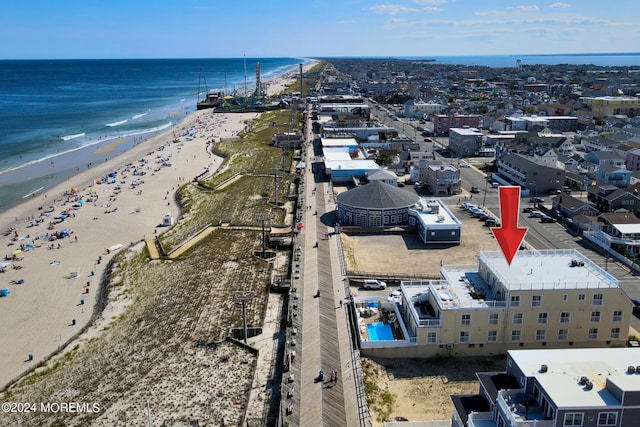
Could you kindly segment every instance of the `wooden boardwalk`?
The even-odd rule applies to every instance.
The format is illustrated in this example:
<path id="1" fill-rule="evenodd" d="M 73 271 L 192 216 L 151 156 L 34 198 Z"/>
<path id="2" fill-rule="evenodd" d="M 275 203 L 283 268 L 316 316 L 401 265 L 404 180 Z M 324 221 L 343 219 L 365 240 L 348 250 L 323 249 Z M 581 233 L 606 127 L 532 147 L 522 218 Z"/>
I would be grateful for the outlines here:
<path id="1" fill-rule="evenodd" d="M 304 229 L 295 241 L 302 249 L 302 277 L 297 282 L 299 304 L 298 315 L 293 318 L 293 327 L 297 328 L 298 333 L 290 338 L 296 341 L 294 349 L 289 341 L 287 351 L 296 351 L 296 358 L 291 364 L 290 371 L 284 375 L 282 419 L 292 426 L 369 426 L 368 410 L 363 418 L 357 398 L 356 383 L 359 379 L 354 369 L 354 359 L 359 364 L 358 356 L 354 358 L 347 320 L 344 279 L 340 267 L 338 237 L 325 238 L 331 229 L 320 221 L 322 213 L 333 211 L 329 183 L 315 182 L 313 173 L 305 173 L 305 193 L 301 198 Z M 332 370 L 338 370 L 338 379 L 335 383 L 330 380 Z M 321 369 L 325 374 L 323 382 L 316 380 Z M 286 380 L 291 373 L 295 380 L 289 384 Z M 287 416 L 287 407 L 292 409 Z M 319 289 L 320 297 L 315 296 Z"/>

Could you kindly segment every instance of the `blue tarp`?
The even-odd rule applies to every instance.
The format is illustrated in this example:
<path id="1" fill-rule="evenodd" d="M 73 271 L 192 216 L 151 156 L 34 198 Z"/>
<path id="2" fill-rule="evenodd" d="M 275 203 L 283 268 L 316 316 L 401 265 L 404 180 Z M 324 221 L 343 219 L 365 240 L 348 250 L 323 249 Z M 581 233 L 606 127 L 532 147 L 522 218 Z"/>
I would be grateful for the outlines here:
<path id="1" fill-rule="evenodd" d="M 2 289 L 0 289 L 0 297 L 10 296 L 10 291 L 8 289 L 4 288 Z"/>

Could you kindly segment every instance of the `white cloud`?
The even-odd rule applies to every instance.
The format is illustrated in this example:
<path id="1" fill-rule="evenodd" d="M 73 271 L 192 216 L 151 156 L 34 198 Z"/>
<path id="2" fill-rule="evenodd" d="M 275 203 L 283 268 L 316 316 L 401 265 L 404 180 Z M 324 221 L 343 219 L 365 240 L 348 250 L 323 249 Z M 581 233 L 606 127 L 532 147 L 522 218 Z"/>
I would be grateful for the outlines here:
<path id="1" fill-rule="evenodd" d="M 506 10 L 516 10 L 520 12 L 525 12 L 527 13 L 536 12 L 539 10 L 538 6 L 534 5 L 528 6 L 522 5 L 518 5 L 520 6 L 507 7 Z"/>
<path id="2" fill-rule="evenodd" d="M 336 24 L 341 25 L 349 25 L 354 24 L 357 22 L 354 20 L 340 20 L 336 21 Z"/>
<path id="3" fill-rule="evenodd" d="M 415 3 L 422 5 L 433 5 L 444 4 L 448 2 L 448 0 L 414 0 Z"/>
<path id="4" fill-rule="evenodd" d="M 385 15 L 395 15 L 401 13 L 418 12 L 418 9 L 407 7 L 402 5 L 394 4 L 387 4 L 385 5 L 376 5 L 371 7 L 371 10 L 375 13 Z"/>
<path id="5" fill-rule="evenodd" d="M 492 15 L 496 16 L 501 15 L 505 15 L 509 13 L 517 12 L 528 13 L 534 13 L 539 11 L 539 7 L 535 5 L 528 6 L 522 5 L 514 6 L 507 7 L 502 10 L 493 10 L 482 12 L 475 12 L 474 14 L 477 16 L 485 16 Z"/>
<path id="6" fill-rule="evenodd" d="M 549 8 L 568 8 L 572 6 L 566 3 L 557 2 L 550 5 Z"/>
<path id="7" fill-rule="evenodd" d="M 439 7 L 427 6 L 425 7 L 423 7 L 422 10 L 429 12 L 439 12 L 443 11 L 443 9 Z"/>

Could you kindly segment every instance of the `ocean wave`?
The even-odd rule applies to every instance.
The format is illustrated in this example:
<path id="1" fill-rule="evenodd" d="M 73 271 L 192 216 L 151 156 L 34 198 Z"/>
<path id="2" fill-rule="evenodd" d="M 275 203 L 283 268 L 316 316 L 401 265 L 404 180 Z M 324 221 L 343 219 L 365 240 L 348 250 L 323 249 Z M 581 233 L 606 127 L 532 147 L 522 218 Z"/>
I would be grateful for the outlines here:
<path id="1" fill-rule="evenodd" d="M 143 129 L 129 133 L 116 135 L 92 141 L 86 144 L 64 151 L 50 154 L 35 160 L 30 161 L 14 167 L 1 171 L 0 170 L 0 175 L 2 175 L 30 166 L 63 156 L 92 146 L 119 139 L 163 131 L 174 125 L 170 120 L 169 122 L 163 124 L 155 127 Z M 61 138 L 68 140 L 86 135 L 84 134 L 71 135 Z"/>
<path id="2" fill-rule="evenodd" d="M 121 125 L 126 123 L 129 120 L 123 120 L 121 121 L 115 122 L 106 124 L 105 126 L 109 127 L 113 127 Z"/>
<path id="3" fill-rule="evenodd" d="M 85 136 L 87 134 L 83 133 L 78 133 L 80 134 L 75 134 L 64 136 L 61 137 L 62 140 L 66 141 L 74 139 Z"/>
<path id="4" fill-rule="evenodd" d="M 145 116 L 149 114 L 149 112 L 144 112 L 146 113 L 137 114 L 132 117 L 132 120 L 136 120 Z"/>

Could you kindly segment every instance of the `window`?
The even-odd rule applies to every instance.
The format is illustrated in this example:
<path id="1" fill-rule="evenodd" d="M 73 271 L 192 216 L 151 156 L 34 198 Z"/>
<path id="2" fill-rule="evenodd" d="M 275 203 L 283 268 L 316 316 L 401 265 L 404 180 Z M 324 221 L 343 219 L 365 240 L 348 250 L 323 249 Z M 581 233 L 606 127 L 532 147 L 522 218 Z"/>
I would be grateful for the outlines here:
<path id="1" fill-rule="evenodd" d="M 561 312 L 560 317 L 560 323 L 569 323 L 571 314 L 568 312 Z"/>
<path id="2" fill-rule="evenodd" d="M 590 328 L 588 332 L 588 339 L 597 339 L 598 331 L 598 329 L 596 328 Z"/>
<path id="3" fill-rule="evenodd" d="M 470 325 L 471 321 L 471 315 L 469 314 L 465 314 L 461 315 L 461 325 L 466 326 Z"/>
<path id="4" fill-rule="evenodd" d="M 523 320 L 523 313 L 514 313 L 512 323 L 515 324 L 522 324 Z"/>
<path id="5" fill-rule="evenodd" d="M 568 297 L 568 296 L 567 294 L 563 294 L 562 300 L 565 301 L 567 301 Z"/>
<path id="6" fill-rule="evenodd" d="M 499 313 L 490 313 L 489 316 L 489 325 L 498 325 L 499 323 Z"/>
<path id="7" fill-rule="evenodd" d="M 567 340 L 568 338 L 568 329 L 559 329 L 558 332 L 558 340 Z"/>
<path id="8" fill-rule="evenodd" d="M 613 315 L 613 322 L 621 322 L 623 319 L 623 311 L 621 310 L 614 310 Z"/>
<path id="9" fill-rule="evenodd" d="M 599 293 L 601 294 L 594 294 L 593 297 L 593 305 L 602 305 L 603 301 L 603 294 Z"/>
<path id="10" fill-rule="evenodd" d="M 564 418 L 564 426 L 582 426 L 583 424 L 583 413 L 565 413 Z"/>
<path id="11" fill-rule="evenodd" d="M 538 307 L 542 305 L 542 295 L 533 295 L 532 298 L 532 307 Z"/>
<path id="12" fill-rule="evenodd" d="M 578 300 L 581 301 L 585 300 L 585 294 L 579 294 L 578 296 Z"/>
<path id="13" fill-rule="evenodd" d="M 520 305 L 520 296 L 511 296 L 510 301 L 510 307 L 519 307 Z"/>
<path id="14" fill-rule="evenodd" d="M 538 313 L 538 324 L 546 324 L 548 320 L 548 313 L 544 312 L 540 313 Z"/>
<path id="15" fill-rule="evenodd" d="M 617 425 L 618 412 L 602 412 L 598 414 L 598 426 L 613 426 Z"/>
<path id="16" fill-rule="evenodd" d="M 435 332 L 427 332 L 427 343 L 436 343 L 437 339 L 437 333 Z"/>
<path id="17" fill-rule="evenodd" d="M 493 331 L 488 331 L 487 341 L 490 342 L 496 342 L 497 340 L 497 331 L 495 330 L 491 330 Z"/>
<path id="18" fill-rule="evenodd" d="M 460 341 L 461 343 L 465 342 L 469 342 L 469 332 L 467 331 L 464 331 L 460 332 Z"/>
<path id="19" fill-rule="evenodd" d="M 620 337 L 620 328 L 618 327 L 613 327 L 615 328 L 611 328 L 611 332 L 610 337 L 612 339 L 619 339 Z"/>
<path id="20" fill-rule="evenodd" d="M 521 331 L 519 330 L 512 330 L 511 333 L 511 341 L 520 341 L 521 335 Z"/>
<path id="21" fill-rule="evenodd" d="M 546 338 L 546 330 L 542 329 L 538 329 L 537 331 L 536 329 L 536 341 L 544 341 Z"/>
<path id="22" fill-rule="evenodd" d="M 600 311 L 593 311 L 591 312 L 590 321 L 593 322 L 599 322 L 600 320 Z"/>

